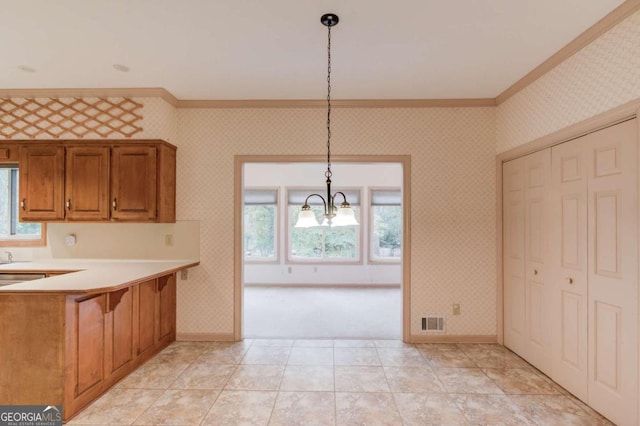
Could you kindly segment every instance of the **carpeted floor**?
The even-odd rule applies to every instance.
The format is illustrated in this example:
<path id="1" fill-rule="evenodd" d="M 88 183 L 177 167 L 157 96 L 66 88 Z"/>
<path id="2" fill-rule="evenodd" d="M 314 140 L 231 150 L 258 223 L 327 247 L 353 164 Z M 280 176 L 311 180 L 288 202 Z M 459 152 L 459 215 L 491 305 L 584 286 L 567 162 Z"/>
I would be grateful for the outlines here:
<path id="1" fill-rule="evenodd" d="M 401 288 L 356 288 L 244 287 L 244 338 L 296 338 L 300 339 L 335 338 L 401 339 Z"/>

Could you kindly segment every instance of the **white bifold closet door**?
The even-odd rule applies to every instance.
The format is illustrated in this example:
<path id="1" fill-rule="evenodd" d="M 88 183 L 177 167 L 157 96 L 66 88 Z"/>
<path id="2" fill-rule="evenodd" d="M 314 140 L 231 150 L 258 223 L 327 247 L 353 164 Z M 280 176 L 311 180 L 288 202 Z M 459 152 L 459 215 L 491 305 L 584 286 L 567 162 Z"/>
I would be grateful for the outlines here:
<path id="1" fill-rule="evenodd" d="M 587 372 L 588 364 L 588 334 L 587 321 L 588 309 L 587 220 L 588 152 L 584 137 L 552 147 L 552 191 L 550 203 L 553 220 L 551 228 L 551 259 L 553 294 L 551 301 L 554 324 L 552 331 L 552 378 L 569 391 L 584 401 L 588 400 Z"/>
<path id="2" fill-rule="evenodd" d="M 552 378 L 580 398 L 618 424 L 638 425 L 638 190 L 637 123 L 635 119 L 590 134 L 552 148 L 552 185 L 551 210 L 553 221 L 551 238 L 553 299 Z"/>
<path id="3" fill-rule="evenodd" d="M 504 287 L 505 309 L 504 333 L 505 345 L 543 371 L 549 373 L 551 365 L 551 334 L 550 301 L 552 293 L 549 283 L 549 252 L 548 241 L 550 221 L 548 203 L 550 180 L 551 149 L 547 149 L 507 162 L 503 166 L 503 207 Z"/>

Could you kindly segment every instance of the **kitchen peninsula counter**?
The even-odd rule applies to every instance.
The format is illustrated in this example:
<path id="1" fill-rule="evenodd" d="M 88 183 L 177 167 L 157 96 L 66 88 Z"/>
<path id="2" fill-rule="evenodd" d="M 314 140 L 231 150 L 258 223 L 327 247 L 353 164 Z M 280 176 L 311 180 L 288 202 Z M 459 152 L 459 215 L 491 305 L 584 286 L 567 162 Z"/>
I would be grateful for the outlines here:
<path id="1" fill-rule="evenodd" d="M 40 293 L 92 294 L 116 290 L 130 286 L 136 283 L 172 273 L 198 265 L 199 261 L 194 259 L 174 260 L 118 260 L 54 259 L 52 260 L 41 260 L 30 262 L 16 262 L 4 264 L 0 264 L 0 273 L 43 273 L 51 276 L 46 278 L 4 286 L 0 286 L 0 295 L 5 292 Z"/>
<path id="2" fill-rule="evenodd" d="M 44 261 L 20 262 L 0 265 L 0 273 L 43 273 L 45 278 L 0 287 L 0 405 L 62 405 L 63 419 L 67 420 L 176 339 L 176 272 L 199 264 L 198 260 L 90 260 L 58 259 Z"/>

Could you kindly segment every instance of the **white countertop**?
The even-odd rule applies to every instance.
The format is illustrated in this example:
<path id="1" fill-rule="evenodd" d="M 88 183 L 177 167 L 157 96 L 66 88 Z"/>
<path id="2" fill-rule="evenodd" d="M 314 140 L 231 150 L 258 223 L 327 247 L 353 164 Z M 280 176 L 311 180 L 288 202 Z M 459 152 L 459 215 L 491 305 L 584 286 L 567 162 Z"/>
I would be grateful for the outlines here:
<path id="1" fill-rule="evenodd" d="M 112 259 L 108 260 L 68 259 L 52 259 L 29 262 L 17 262 L 0 265 L 0 273 L 54 272 L 75 271 L 46 278 L 4 286 L 0 286 L 0 294 L 9 292 L 60 293 L 95 293 L 105 291 L 110 291 L 139 282 L 198 265 L 200 260 L 194 259 L 166 260 L 122 260 Z"/>

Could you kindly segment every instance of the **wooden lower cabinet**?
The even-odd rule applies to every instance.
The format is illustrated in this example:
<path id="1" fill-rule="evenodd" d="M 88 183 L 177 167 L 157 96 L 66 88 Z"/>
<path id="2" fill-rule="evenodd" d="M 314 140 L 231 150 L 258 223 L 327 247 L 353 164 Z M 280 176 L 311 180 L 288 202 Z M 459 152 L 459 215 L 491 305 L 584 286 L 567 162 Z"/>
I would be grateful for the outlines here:
<path id="1" fill-rule="evenodd" d="M 103 382 L 104 378 L 103 367 L 105 333 L 104 306 L 104 294 L 83 300 L 74 302 L 75 313 L 74 348 L 73 354 L 76 368 L 74 376 L 75 394 L 80 395 Z"/>
<path id="2" fill-rule="evenodd" d="M 0 294 L 0 342 L 12 342 L 0 345 L 0 405 L 24 404 L 63 405 L 63 420 L 69 419 L 124 377 L 175 340 L 176 274 L 169 274 L 161 277 L 101 294 L 81 295 Z"/>
<path id="3" fill-rule="evenodd" d="M 161 342 L 167 343 L 175 340 L 176 324 L 176 275 L 172 274 L 158 278 L 157 282 L 158 302 L 159 307 L 158 318 L 158 330 L 159 334 L 157 340 Z"/>
<path id="4" fill-rule="evenodd" d="M 151 280 L 142 283 L 136 286 L 138 315 L 138 323 L 136 328 L 137 340 L 137 349 L 136 347 L 137 357 L 154 348 L 155 342 L 156 316 L 157 318 L 156 310 L 157 294 L 156 296 L 157 280 Z"/>
<path id="5" fill-rule="evenodd" d="M 164 346 L 175 340 L 176 322 L 176 277 L 174 273 L 156 279 L 144 282 L 136 286 L 138 313 L 138 323 L 136 328 L 137 342 L 137 355 L 142 356 L 148 351 L 158 346 Z"/>
<path id="6" fill-rule="evenodd" d="M 107 313 L 105 316 L 106 329 L 105 350 L 105 377 L 113 376 L 119 379 L 127 373 L 127 366 L 135 359 L 134 322 L 134 317 L 136 313 L 133 301 L 133 289 L 129 287 L 106 294 Z"/>

